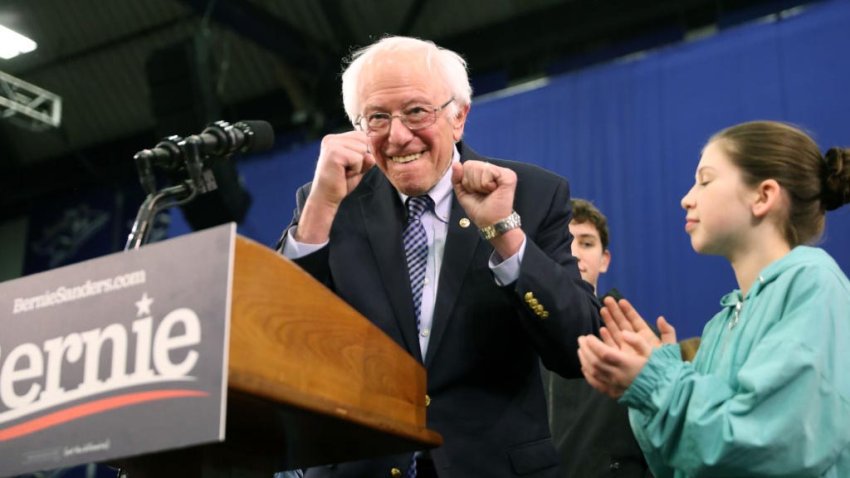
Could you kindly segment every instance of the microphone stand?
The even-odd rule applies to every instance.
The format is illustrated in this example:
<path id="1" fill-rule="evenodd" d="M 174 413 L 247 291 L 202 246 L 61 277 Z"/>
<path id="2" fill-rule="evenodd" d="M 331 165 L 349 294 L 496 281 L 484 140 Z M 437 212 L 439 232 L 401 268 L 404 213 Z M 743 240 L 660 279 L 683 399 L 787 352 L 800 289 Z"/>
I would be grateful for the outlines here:
<path id="1" fill-rule="evenodd" d="M 143 245 L 147 243 L 154 218 L 159 212 L 172 207 L 182 205 L 192 200 L 199 194 L 211 191 L 218 187 L 211 172 L 204 170 L 203 166 L 201 150 L 202 141 L 197 135 L 193 135 L 182 141 L 177 137 L 171 137 L 160 143 L 158 147 L 182 149 L 186 168 L 189 178 L 176 185 L 157 190 L 152 164 L 155 155 L 149 150 L 144 150 L 138 153 L 134 157 L 142 186 L 148 194 L 139 209 L 124 249 L 126 251 L 139 249 Z"/>
<path id="2" fill-rule="evenodd" d="M 197 195 L 197 190 L 189 179 L 180 184 L 169 187 L 148 195 L 140 207 L 130 233 L 124 251 L 139 249 L 143 245 L 147 243 L 151 225 L 156 214 L 166 209 L 187 203 Z"/>

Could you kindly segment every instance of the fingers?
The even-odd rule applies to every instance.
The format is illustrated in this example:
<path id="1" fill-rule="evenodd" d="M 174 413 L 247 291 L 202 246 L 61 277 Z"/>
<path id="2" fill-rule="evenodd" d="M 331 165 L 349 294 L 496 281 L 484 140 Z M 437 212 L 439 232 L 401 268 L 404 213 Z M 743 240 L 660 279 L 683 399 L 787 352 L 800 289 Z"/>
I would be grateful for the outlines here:
<path id="1" fill-rule="evenodd" d="M 461 186 L 464 191 L 470 193 L 481 193 L 486 194 L 491 192 L 498 187 L 498 180 L 500 175 L 496 167 L 479 161 L 468 161 L 460 165 L 453 165 L 453 169 L 458 166 L 461 171 L 461 175 L 459 181 L 454 181 L 455 170 L 453 170 L 453 183 Z"/>
<path id="2" fill-rule="evenodd" d="M 588 341 L 596 338 L 591 336 L 579 337 L 579 344 L 578 353 L 583 373 L 588 380 L 598 382 L 604 385 L 610 378 L 609 374 L 605 373 L 602 369 L 599 357 L 591 350 Z"/>
<path id="3" fill-rule="evenodd" d="M 619 348 L 623 343 L 621 335 L 622 331 L 616 321 L 612 316 L 607 306 L 607 301 L 612 300 L 610 297 L 605 299 L 606 305 L 599 311 L 605 325 L 604 329 L 606 330 L 605 334 L 614 342 L 615 346 Z"/>
<path id="4" fill-rule="evenodd" d="M 370 142 L 365 133 L 358 131 L 351 131 L 347 133 L 327 135 L 322 139 L 319 162 L 319 166 L 342 168 L 346 172 L 362 173 L 369 169 L 374 163 L 374 158 L 370 150 Z M 364 163 L 366 166 L 364 171 Z"/>
<path id="5" fill-rule="evenodd" d="M 659 316 L 656 323 L 659 331 L 661 335 L 661 339 L 662 343 L 667 344 L 673 344 L 677 342 L 677 338 L 675 328 L 670 324 L 666 320 L 663 316 Z"/>
<path id="6" fill-rule="evenodd" d="M 593 336 L 579 337 L 579 346 L 578 353 L 581 366 L 582 372 L 589 384 L 599 391 L 608 395 L 614 398 L 618 398 L 623 392 L 623 388 L 617 384 L 617 378 L 619 373 L 618 368 L 606 362 L 606 358 L 610 359 L 604 351 L 605 349 L 616 350 L 599 341 L 599 339 Z"/>
<path id="7" fill-rule="evenodd" d="M 369 138 L 362 131 L 351 131 L 347 133 L 327 135 L 322 139 L 319 157 L 311 191 L 311 197 L 332 209 L 359 183 L 361 176 L 375 165 L 375 159 L 370 150 Z"/>
<path id="8" fill-rule="evenodd" d="M 589 335 L 580 339 L 580 350 L 584 349 L 587 356 L 588 362 L 595 369 L 605 374 L 609 374 L 624 362 L 624 354 L 616 347 L 609 346 L 595 336 Z"/>
<path id="9" fill-rule="evenodd" d="M 652 344 L 648 343 L 642 336 L 630 331 L 624 331 L 623 336 L 624 341 L 631 346 L 634 351 L 641 356 L 645 357 L 649 357 L 652 351 Z"/>
<path id="10" fill-rule="evenodd" d="M 621 299 L 618 301 L 614 301 L 616 307 L 612 307 L 612 315 L 620 326 L 622 330 L 636 331 L 635 326 L 626 314 L 629 311 L 634 312 L 634 310 L 626 299 Z"/>
<path id="11" fill-rule="evenodd" d="M 601 392 L 613 398 L 618 398 L 619 394 L 616 393 L 616 389 L 607 383 L 599 380 L 591 374 L 586 371 L 586 369 L 582 369 L 585 379 L 592 387 Z"/>
<path id="12" fill-rule="evenodd" d="M 463 178 L 463 174 L 464 168 L 461 163 L 456 162 L 451 164 L 452 172 L 452 184 L 455 186 L 460 186 Z"/>
<path id="13" fill-rule="evenodd" d="M 612 328 L 615 327 L 620 331 L 625 330 L 630 330 L 634 331 L 633 326 L 624 314 L 618 302 L 613 297 L 606 297 L 603 302 L 609 318 L 605 325 Z M 618 338 L 618 333 L 614 335 Z"/>
<path id="14" fill-rule="evenodd" d="M 462 186 L 463 190 L 469 193 L 486 194 L 491 193 L 503 185 L 516 182 L 515 173 L 509 169 L 496 166 L 492 164 L 481 161 L 467 161 L 459 165 L 453 165 L 453 184 Z M 458 181 L 458 170 L 462 171 L 462 175 Z"/>
<path id="15" fill-rule="evenodd" d="M 627 299 L 620 299 L 617 304 L 623 316 L 630 326 L 627 330 L 631 330 L 640 335 L 654 347 L 659 347 L 662 343 L 658 338 L 655 331 L 648 324 Z"/>
<path id="16" fill-rule="evenodd" d="M 579 338 L 579 358 L 583 372 L 589 383 L 599 390 L 613 397 L 621 395 L 629 387 L 645 365 L 652 350 L 651 345 L 638 334 L 631 331 L 623 331 L 623 338 L 629 345 L 627 350 L 619 350 L 609 346 L 595 336 L 586 336 Z"/>
<path id="17" fill-rule="evenodd" d="M 354 176 L 361 176 L 370 170 L 377 163 L 371 151 L 368 151 L 362 155 L 362 161 L 355 161 L 347 164 L 345 169 L 347 178 L 350 178 Z"/>
<path id="18" fill-rule="evenodd" d="M 516 185 L 516 173 L 512 170 L 481 161 L 470 160 L 460 164 L 453 165 L 452 176 L 453 186 L 457 199 L 471 221 L 479 228 L 487 227 L 505 219 L 512 213 L 514 205 L 514 196 Z M 520 244 L 523 236 L 520 231 L 508 233 L 495 239 L 494 245 L 499 254 L 508 257 L 514 255 Z"/>
<path id="19" fill-rule="evenodd" d="M 600 330 L 600 335 L 604 343 L 610 347 L 619 348 L 619 343 L 615 340 L 610 332 L 607 327 L 602 327 Z"/>
<path id="20" fill-rule="evenodd" d="M 321 144 L 321 148 L 334 148 L 338 147 L 347 148 L 361 155 L 371 153 L 371 149 L 369 137 L 364 133 L 360 131 L 349 131 L 344 133 L 334 134 L 330 134 L 323 137 Z"/>
<path id="21" fill-rule="evenodd" d="M 645 321 L 642 318 L 627 299 L 620 299 L 618 304 L 624 318 L 629 322 L 631 330 L 638 332 L 649 328 Z"/>

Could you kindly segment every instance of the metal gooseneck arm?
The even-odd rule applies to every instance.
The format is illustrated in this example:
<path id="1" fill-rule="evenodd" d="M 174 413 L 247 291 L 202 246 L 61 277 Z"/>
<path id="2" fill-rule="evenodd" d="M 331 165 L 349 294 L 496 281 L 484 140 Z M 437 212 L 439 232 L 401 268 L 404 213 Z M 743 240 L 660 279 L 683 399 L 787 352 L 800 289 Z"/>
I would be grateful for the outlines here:
<path id="1" fill-rule="evenodd" d="M 186 203 L 193 199 L 197 194 L 196 187 L 188 180 L 183 183 L 169 187 L 148 195 L 140 207 L 130 233 L 124 251 L 137 249 L 147 242 L 150 233 L 151 225 L 157 213 L 168 208 Z"/>

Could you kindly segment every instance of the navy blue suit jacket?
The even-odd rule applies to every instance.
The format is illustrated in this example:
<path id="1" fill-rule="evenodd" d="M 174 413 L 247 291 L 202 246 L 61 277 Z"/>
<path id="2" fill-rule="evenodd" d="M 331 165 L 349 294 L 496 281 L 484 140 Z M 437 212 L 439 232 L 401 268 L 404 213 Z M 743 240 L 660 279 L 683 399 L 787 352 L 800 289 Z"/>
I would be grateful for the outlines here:
<path id="1" fill-rule="evenodd" d="M 548 368 L 566 376 L 581 376 L 576 352 L 578 335 L 599 332 L 598 303 L 589 285 L 582 281 L 574 258 L 571 254 L 568 226 L 570 214 L 568 181 L 533 165 L 481 157 L 460 142 L 461 160 L 481 160 L 514 170 L 518 176 L 514 207 L 521 217 L 527 243 L 518 281 L 498 287 L 487 263 L 494 248 L 480 236 L 475 225 L 463 229 L 458 223 L 466 214 L 453 194 L 450 220 L 435 306 L 431 338 L 425 359 L 421 357 L 401 236 L 405 213 L 397 192 L 377 167 L 369 171 L 351 194 L 343 200 L 333 223 L 328 246 L 296 261 L 423 363 L 427 371 L 427 388 L 431 401 L 427 411 L 427 425 L 443 435 L 444 445 L 430 452 L 440 477 L 558 477 L 558 456 L 551 441 L 539 368 L 538 356 Z M 388 476 L 391 468 L 407 469 L 410 454 L 309 469 L 307 477 L 365 477 Z M 296 225 L 310 186 L 299 189 L 294 220 L 291 225 Z M 526 299 L 530 293 L 549 314 L 543 319 Z"/>

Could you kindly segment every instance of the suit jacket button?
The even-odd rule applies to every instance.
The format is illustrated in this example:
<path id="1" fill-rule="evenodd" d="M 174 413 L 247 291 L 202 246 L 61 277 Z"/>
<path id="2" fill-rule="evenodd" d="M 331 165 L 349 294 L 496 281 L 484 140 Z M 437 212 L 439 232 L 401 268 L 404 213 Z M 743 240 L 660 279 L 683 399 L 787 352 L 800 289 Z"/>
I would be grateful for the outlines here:
<path id="1" fill-rule="evenodd" d="M 396 478 L 400 478 L 402 475 L 402 473 L 400 469 L 398 468 L 392 468 L 390 471 L 390 473 L 391 477 Z"/>
<path id="2" fill-rule="evenodd" d="M 609 469 L 613 471 L 615 470 L 619 470 L 620 468 L 620 463 L 617 461 L 612 461 L 609 465 Z"/>
<path id="3" fill-rule="evenodd" d="M 425 396 L 425 406 L 428 407 L 430 406 L 431 400 L 430 396 L 427 393 Z"/>

